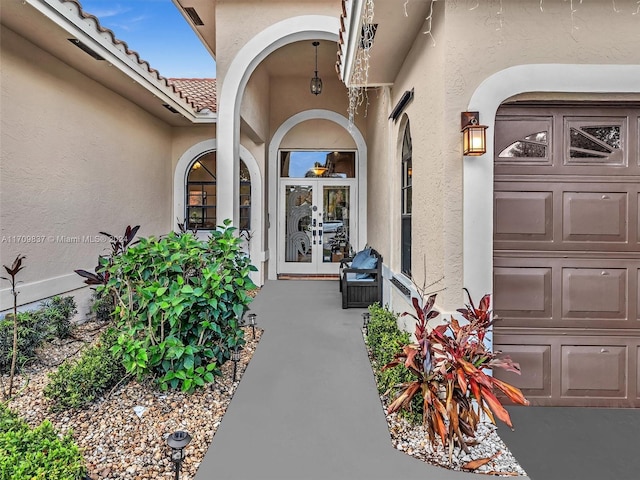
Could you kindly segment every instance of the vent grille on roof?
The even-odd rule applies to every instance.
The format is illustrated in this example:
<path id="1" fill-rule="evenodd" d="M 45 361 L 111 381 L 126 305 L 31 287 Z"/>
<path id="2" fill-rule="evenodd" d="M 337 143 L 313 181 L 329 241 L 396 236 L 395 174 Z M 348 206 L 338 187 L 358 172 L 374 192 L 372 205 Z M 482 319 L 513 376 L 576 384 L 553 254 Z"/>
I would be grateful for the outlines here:
<path id="1" fill-rule="evenodd" d="M 190 18 L 195 25 L 199 26 L 203 26 L 205 24 L 199 16 L 195 8 L 191 7 L 183 7 L 184 10 Z"/>
<path id="2" fill-rule="evenodd" d="M 67 40 L 69 41 L 76 46 L 92 57 L 97 60 L 104 60 L 104 58 L 89 47 L 81 42 L 77 39 L 73 38 L 71 38 Z"/>

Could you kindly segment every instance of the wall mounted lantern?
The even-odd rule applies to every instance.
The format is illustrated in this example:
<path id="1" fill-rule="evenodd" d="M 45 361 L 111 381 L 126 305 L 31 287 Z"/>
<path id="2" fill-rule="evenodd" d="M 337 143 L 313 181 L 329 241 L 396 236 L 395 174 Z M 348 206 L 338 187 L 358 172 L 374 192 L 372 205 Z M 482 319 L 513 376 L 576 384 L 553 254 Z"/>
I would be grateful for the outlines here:
<path id="1" fill-rule="evenodd" d="M 478 156 L 486 153 L 486 132 L 487 126 L 479 124 L 479 112 L 462 112 L 461 117 L 461 125 L 463 137 L 463 155 L 468 156 Z"/>
<path id="2" fill-rule="evenodd" d="M 317 56 L 317 48 L 319 44 L 318 40 L 311 43 L 315 48 L 315 71 L 314 76 L 311 80 L 310 85 L 310 89 L 311 93 L 315 95 L 319 95 L 322 91 L 322 80 L 318 77 Z"/>
<path id="3" fill-rule="evenodd" d="M 191 437 L 188 432 L 182 431 L 176 431 L 167 437 L 167 443 L 171 450 L 171 460 L 174 464 L 175 480 L 179 480 L 179 477 L 182 463 L 186 457 L 184 450 L 186 446 L 190 443 Z"/>

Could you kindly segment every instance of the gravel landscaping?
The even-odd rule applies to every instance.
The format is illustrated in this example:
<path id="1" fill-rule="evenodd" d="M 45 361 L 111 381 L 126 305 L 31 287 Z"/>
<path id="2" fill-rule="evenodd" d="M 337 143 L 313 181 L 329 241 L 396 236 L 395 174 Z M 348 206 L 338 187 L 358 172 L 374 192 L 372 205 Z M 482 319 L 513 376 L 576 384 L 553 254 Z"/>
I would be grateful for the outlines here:
<path id="1" fill-rule="evenodd" d="M 514 476 L 526 476 L 526 473 L 498 435 L 496 426 L 487 421 L 478 426 L 475 446 L 470 439 L 466 442 L 470 445 L 469 453 L 458 449 L 454 450 L 451 461 L 449 461 L 449 452 L 440 442 L 435 450 L 429 441 L 426 429 L 419 425 L 413 425 L 397 413 L 386 414 L 390 399 L 384 396 L 380 396 L 381 403 L 385 413 L 392 444 L 396 449 L 427 463 L 456 471 L 466 471 L 483 474 L 509 477 Z M 489 459 L 485 464 L 475 468 L 470 468 L 470 462 L 479 461 Z M 370 360 L 375 363 L 370 354 Z"/>
<path id="2" fill-rule="evenodd" d="M 46 375 L 65 359 L 77 356 L 82 348 L 92 342 L 106 325 L 95 322 L 86 322 L 76 329 L 71 339 L 54 341 L 41 348 L 36 359 L 28 364 L 16 379 L 18 393 L 8 406 L 33 426 L 48 418 L 61 433 L 72 430 L 74 438 L 83 451 L 90 477 L 95 480 L 139 480 L 155 478 L 173 478 L 173 471 L 165 438 L 175 430 L 187 430 L 193 438 L 186 450 L 187 457 L 183 465 L 181 480 L 193 479 L 219 425 L 241 377 L 253 354 L 262 334 L 259 328 L 253 341 L 250 327 L 243 328 L 247 342 L 237 369 L 237 383 L 232 382 L 233 362 L 229 361 L 222 367 L 223 375 L 212 384 L 189 395 L 176 392 L 160 392 L 152 384 L 133 380 L 123 382 L 86 409 L 54 413 L 48 410 L 51 403 L 42 393 L 48 379 Z"/>

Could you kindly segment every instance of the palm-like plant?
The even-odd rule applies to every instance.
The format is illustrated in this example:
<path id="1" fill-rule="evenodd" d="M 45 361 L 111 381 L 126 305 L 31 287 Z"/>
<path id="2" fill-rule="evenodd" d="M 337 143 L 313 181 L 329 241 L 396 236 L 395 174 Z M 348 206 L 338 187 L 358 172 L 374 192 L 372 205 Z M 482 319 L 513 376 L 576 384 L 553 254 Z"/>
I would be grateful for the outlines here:
<path id="1" fill-rule="evenodd" d="M 418 395 L 422 396 L 423 422 L 427 430 L 430 441 L 435 448 L 438 436 L 444 446 L 448 446 L 450 459 L 455 446 L 468 451 L 469 438 L 473 440 L 483 411 L 495 425 L 495 416 L 513 429 L 509 414 L 496 396 L 496 388 L 516 404 L 529 405 L 528 401 L 519 389 L 488 374 L 484 371 L 497 367 L 520 373 L 519 366 L 507 357 L 499 357 L 499 352 L 493 352 L 486 346 L 484 339 L 494 320 L 490 308 L 490 295 L 484 295 L 476 309 L 468 290 L 464 289 L 470 302 L 458 311 L 467 322 L 463 324 L 452 317 L 448 323 L 429 328 L 428 322 L 440 315 L 434 308 L 436 294 L 432 294 L 424 302 L 422 298 L 412 298 L 415 313 L 405 313 L 416 319 L 415 335 L 416 343 L 405 345 L 393 361 L 386 365 L 383 369 L 402 364 L 414 374 L 415 380 L 397 385 L 398 394 L 388 408 L 388 413 L 411 408 L 412 400 Z"/>

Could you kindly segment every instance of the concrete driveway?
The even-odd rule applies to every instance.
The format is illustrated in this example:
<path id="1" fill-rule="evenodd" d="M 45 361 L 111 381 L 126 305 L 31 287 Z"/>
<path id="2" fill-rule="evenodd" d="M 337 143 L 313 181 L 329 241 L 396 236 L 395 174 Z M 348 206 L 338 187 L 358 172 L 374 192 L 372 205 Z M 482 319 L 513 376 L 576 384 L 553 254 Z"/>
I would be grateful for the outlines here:
<path id="1" fill-rule="evenodd" d="M 565 407 L 515 407 L 508 407 L 515 428 L 513 432 L 500 423 L 498 433 L 526 471 L 532 480 L 636 480 L 640 478 L 640 409 L 571 408 Z"/>

